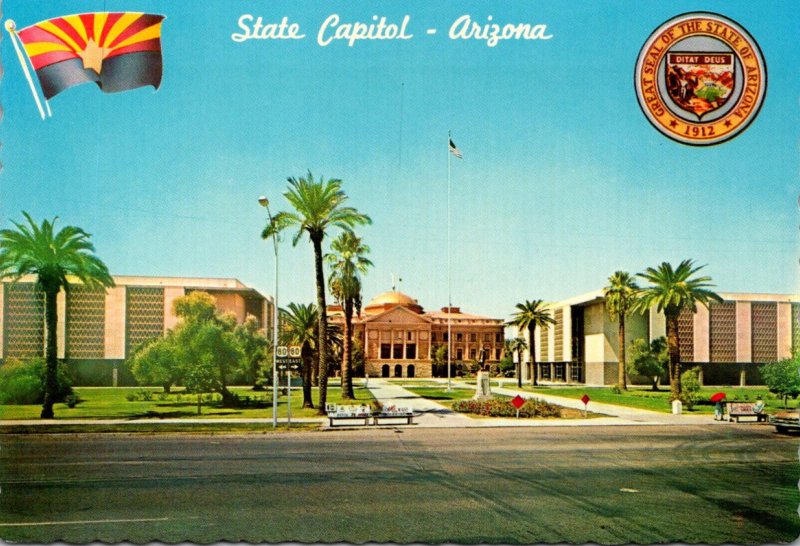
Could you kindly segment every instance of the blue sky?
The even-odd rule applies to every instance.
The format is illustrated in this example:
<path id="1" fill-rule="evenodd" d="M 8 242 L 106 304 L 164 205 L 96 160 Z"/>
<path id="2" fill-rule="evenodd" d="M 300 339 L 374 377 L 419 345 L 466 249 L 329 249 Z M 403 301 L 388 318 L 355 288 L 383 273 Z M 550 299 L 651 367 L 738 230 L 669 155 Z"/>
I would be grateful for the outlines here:
<path id="1" fill-rule="evenodd" d="M 20 28 L 47 18 L 84 11 L 143 11 L 167 15 L 162 34 L 164 73 L 162 86 L 106 95 L 90 84 L 70 89 L 50 100 L 54 117 L 41 121 L 6 33 L 0 45 L 3 59 L 0 197 L 0 223 L 6 226 L 26 209 L 37 219 L 53 216 L 91 232 L 99 255 L 115 274 L 235 277 L 269 294 L 273 290 L 272 247 L 258 237 L 266 219 L 257 196 L 268 195 L 275 211 L 285 209 L 286 177 L 307 173 L 342 179 L 351 204 L 372 217 L 373 225 L 360 230 L 375 265 L 363 282 L 366 300 L 391 287 L 391 273 L 403 278 L 399 287 L 431 311 L 447 304 L 447 135 L 450 130 L 465 159 L 452 161 L 452 301 L 466 311 L 505 318 L 523 299 L 556 300 L 599 288 L 615 269 L 637 272 L 663 261 L 697 260 L 721 291 L 797 293 L 800 87 L 797 77 L 800 49 L 794 46 L 800 19 L 793 2 L 574 2 L 558 1 L 340 2 L 157 2 L 108 0 L 92 2 L 6 0 L 1 8 Z M 637 102 L 631 77 L 639 50 L 655 27 L 679 13 L 698 10 L 719 12 L 743 25 L 759 43 L 767 63 L 769 80 L 765 104 L 753 124 L 735 139 L 712 147 L 689 147 L 665 138 L 648 123 Z M 344 20 L 370 21 L 374 14 L 398 23 L 409 14 L 412 40 L 317 45 L 315 37 L 320 24 L 334 12 Z M 491 14 L 495 22 L 546 24 L 552 39 L 545 41 L 502 42 L 490 49 L 484 42 L 449 40 L 449 25 L 465 13 L 483 24 Z M 293 248 L 288 240 L 281 245 L 281 302 L 314 300 L 311 245 L 305 239 Z M 276 22 L 286 16 L 306 33 L 305 40 L 232 42 L 240 15 L 248 13 Z"/>

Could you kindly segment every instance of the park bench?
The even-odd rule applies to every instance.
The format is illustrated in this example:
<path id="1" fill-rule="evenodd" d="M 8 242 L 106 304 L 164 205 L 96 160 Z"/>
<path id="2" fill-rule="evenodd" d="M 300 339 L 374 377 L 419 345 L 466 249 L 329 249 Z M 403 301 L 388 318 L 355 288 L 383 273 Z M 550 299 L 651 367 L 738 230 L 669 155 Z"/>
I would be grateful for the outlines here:
<path id="1" fill-rule="evenodd" d="M 403 407 L 391 405 L 383 407 L 380 413 L 373 415 L 373 421 L 375 425 L 379 425 L 381 420 L 396 420 L 400 419 L 405 420 L 405 424 L 413 424 L 414 413 L 410 407 Z"/>
<path id="2" fill-rule="evenodd" d="M 353 424 L 365 426 L 369 424 L 369 420 L 372 415 L 371 408 L 365 405 L 350 405 L 326 404 L 326 413 L 329 420 L 329 427 L 334 428 L 334 421 L 344 420 L 347 421 L 357 421 Z"/>
<path id="3" fill-rule="evenodd" d="M 755 411 L 754 403 L 746 402 L 729 402 L 725 405 L 727 406 L 728 420 L 732 422 L 735 418 L 738 424 L 740 417 L 756 417 L 756 422 L 767 421 L 768 415 L 764 412 L 762 407 L 760 411 Z"/>

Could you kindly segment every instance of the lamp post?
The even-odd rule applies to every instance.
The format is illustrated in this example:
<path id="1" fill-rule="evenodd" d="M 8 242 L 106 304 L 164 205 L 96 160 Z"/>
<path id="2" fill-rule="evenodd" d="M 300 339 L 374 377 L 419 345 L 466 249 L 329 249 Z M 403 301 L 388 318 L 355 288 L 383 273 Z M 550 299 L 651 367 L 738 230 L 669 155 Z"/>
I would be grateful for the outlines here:
<path id="1" fill-rule="evenodd" d="M 273 428 L 277 428 L 278 383 L 277 360 L 278 334 L 278 322 L 279 318 L 278 307 L 278 272 L 279 268 L 278 261 L 278 240 L 277 233 L 273 230 L 272 236 L 274 249 L 275 260 L 274 283 L 273 320 L 273 360 L 272 364 L 273 372 Z M 268 198 L 261 195 L 258 199 L 259 204 L 266 208 L 270 224 L 272 224 L 273 218 L 270 211 Z"/>

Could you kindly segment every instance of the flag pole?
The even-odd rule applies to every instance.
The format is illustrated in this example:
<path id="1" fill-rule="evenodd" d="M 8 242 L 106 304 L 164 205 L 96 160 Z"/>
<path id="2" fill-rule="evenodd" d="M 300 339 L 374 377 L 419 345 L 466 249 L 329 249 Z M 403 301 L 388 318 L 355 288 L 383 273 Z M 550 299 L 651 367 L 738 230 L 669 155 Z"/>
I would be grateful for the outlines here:
<path id="1" fill-rule="evenodd" d="M 27 80 L 40 114 L 41 119 L 45 120 L 45 113 L 31 76 L 21 50 L 18 43 L 15 30 L 16 26 L 14 21 L 9 19 L 5 24 L 5 28 L 9 33 L 17 55 L 25 76 Z"/>
<path id="2" fill-rule="evenodd" d="M 448 329 L 447 374 L 447 391 L 451 391 L 451 363 L 452 343 L 451 320 L 452 303 L 451 290 L 451 158 L 450 145 L 452 132 L 448 131 L 447 156 L 448 160 L 447 173 L 447 261 L 448 283 L 448 309 L 447 314 L 448 324 L 447 322 Z"/>

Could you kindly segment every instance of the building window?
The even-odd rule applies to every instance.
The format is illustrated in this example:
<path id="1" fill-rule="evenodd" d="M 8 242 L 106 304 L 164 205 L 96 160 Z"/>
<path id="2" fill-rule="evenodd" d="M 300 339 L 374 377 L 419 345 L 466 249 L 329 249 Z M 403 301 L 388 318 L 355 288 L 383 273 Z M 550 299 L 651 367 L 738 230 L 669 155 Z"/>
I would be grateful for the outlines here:
<path id="1" fill-rule="evenodd" d="M 460 361 L 463 360 L 463 350 L 461 349 L 457 349 L 456 354 L 456 360 Z"/>
<path id="2" fill-rule="evenodd" d="M 407 344 L 406 347 L 406 359 L 416 359 L 416 345 L 414 344 Z"/>
<path id="3" fill-rule="evenodd" d="M 495 348 L 495 360 L 498 360 L 498 362 L 501 358 L 501 349 L 497 348 L 496 350 Z"/>
<path id="4" fill-rule="evenodd" d="M 408 333 L 407 331 L 407 340 L 413 340 L 413 332 L 409 331 Z"/>
<path id="5" fill-rule="evenodd" d="M 389 359 L 391 356 L 391 344 L 387 344 L 383 343 L 385 344 L 381 344 L 380 358 L 385 359 Z"/>
<path id="6" fill-rule="evenodd" d="M 470 342 L 477 342 L 477 334 L 475 333 L 471 333 L 470 336 Z"/>
<path id="7" fill-rule="evenodd" d="M 491 340 L 491 334 L 489 333 L 485 333 L 483 337 L 483 341 L 486 342 L 490 342 Z"/>
<path id="8" fill-rule="evenodd" d="M 503 342 L 503 333 L 496 333 L 495 336 L 495 341 L 496 343 L 500 343 Z"/>
<path id="9" fill-rule="evenodd" d="M 393 346 L 393 353 L 392 358 L 395 359 L 402 359 L 403 357 L 403 346 L 398 344 Z"/>
<path id="10" fill-rule="evenodd" d="M 471 361 L 472 360 L 475 360 L 477 356 L 476 350 L 474 349 L 470 349 L 470 353 L 469 351 Z"/>
<path id="11" fill-rule="evenodd" d="M 456 332 L 456 341 L 459 342 L 463 341 L 463 333 L 458 332 L 457 334 Z"/>
<path id="12" fill-rule="evenodd" d="M 444 334 L 443 332 L 443 341 L 445 341 L 445 342 L 449 341 L 449 335 L 446 331 Z"/>

